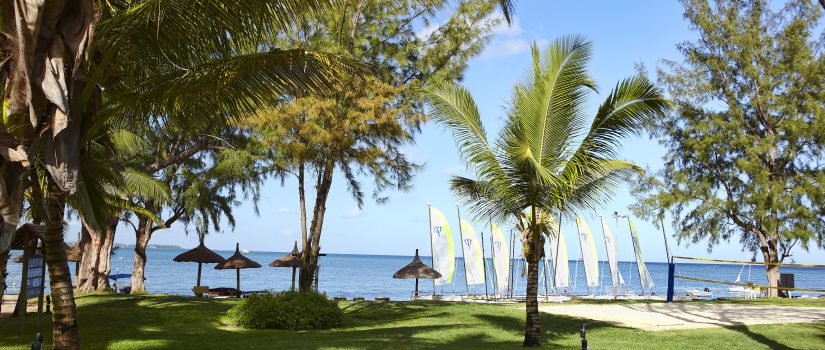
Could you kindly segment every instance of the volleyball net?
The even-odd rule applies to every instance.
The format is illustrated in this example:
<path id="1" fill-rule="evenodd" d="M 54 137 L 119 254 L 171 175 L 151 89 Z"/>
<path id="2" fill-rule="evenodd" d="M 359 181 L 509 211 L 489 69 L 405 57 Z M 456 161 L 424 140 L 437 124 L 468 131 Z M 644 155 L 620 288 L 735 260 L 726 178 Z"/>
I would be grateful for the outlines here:
<path id="1" fill-rule="evenodd" d="M 762 262 L 729 260 L 695 257 L 673 256 L 671 274 L 674 295 L 680 296 L 685 295 L 697 297 L 757 297 L 765 295 L 771 289 L 778 289 L 780 294 L 794 297 L 803 296 L 816 296 L 825 294 L 825 265 L 817 264 L 804 264 L 788 263 L 766 264 Z M 778 266 L 780 275 L 778 286 L 769 286 L 766 271 L 767 265 Z"/>

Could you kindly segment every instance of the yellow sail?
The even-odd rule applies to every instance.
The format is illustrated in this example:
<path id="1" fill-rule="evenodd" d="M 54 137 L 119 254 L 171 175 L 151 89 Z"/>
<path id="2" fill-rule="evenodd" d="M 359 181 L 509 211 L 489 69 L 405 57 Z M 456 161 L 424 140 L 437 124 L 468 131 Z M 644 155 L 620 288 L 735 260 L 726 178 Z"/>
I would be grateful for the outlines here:
<path id="1" fill-rule="evenodd" d="M 442 274 L 441 278 L 435 280 L 435 285 L 451 284 L 455 270 L 455 256 L 456 258 L 453 236 L 447 220 L 443 213 L 434 207 L 430 207 L 430 232 L 432 248 L 432 264 L 434 269 Z"/>

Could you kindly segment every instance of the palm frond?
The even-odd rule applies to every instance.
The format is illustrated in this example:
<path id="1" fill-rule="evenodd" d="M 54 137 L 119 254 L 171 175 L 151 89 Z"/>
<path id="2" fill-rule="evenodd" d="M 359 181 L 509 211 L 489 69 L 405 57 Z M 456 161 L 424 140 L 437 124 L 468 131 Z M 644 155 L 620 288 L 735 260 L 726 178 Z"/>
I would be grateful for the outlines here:
<path id="1" fill-rule="evenodd" d="M 537 160 L 546 167 L 549 161 L 559 159 L 559 155 L 566 149 L 581 127 L 580 122 L 584 116 L 584 104 L 587 92 L 595 89 L 595 84 L 589 75 L 586 68 L 591 56 L 592 44 L 580 36 L 568 36 L 555 41 L 543 53 L 534 43 L 532 47 L 533 69 L 527 73 L 514 91 L 508 118 L 511 125 L 519 125 L 520 127 L 508 129 L 509 145 L 528 145 L 532 156 L 526 157 L 521 153 L 521 160 L 526 161 Z"/>
<path id="2" fill-rule="evenodd" d="M 171 199 L 170 190 L 168 185 L 141 171 L 136 170 L 132 168 L 126 168 L 121 171 L 126 192 L 128 191 L 128 197 L 135 197 L 144 200 L 149 200 L 159 204 L 168 203 Z"/>
<path id="3" fill-rule="evenodd" d="M 348 80 L 368 72 L 367 66 L 334 55 L 297 49 L 285 50 L 274 49 L 266 52 L 254 53 L 213 60 L 191 70 L 180 69 L 149 77 L 121 91 L 113 91 L 111 99 L 95 122 L 95 127 L 100 127 L 113 117 L 138 120 L 148 115 L 160 116 L 173 115 L 185 122 L 201 123 L 205 117 L 224 119 L 233 118 L 254 113 L 262 107 L 275 104 L 286 94 L 303 93 L 322 93 L 343 89 Z"/>
<path id="4" fill-rule="evenodd" d="M 596 210 L 602 207 L 615 195 L 615 191 L 621 184 L 626 183 L 636 175 L 645 173 L 642 168 L 630 162 L 610 159 L 612 160 L 601 160 L 594 162 L 583 168 L 585 171 L 568 179 L 565 186 L 554 188 L 554 193 L 545 198 L 551 199 L 555 198 L 557 202 L 553 203 L 552 207 L 559 208 L 561 213 L 569 219 L 573 219 L 576 213 Z"/>
<path id="5" fill-rule="evenodd" d="M 628 136 L 639 134 L 645 125 L 649 123 L 656 117 L 666 114 L 670 107 L 670 103 L 664 98 L 661 90 L 643 76 L 637 76 L 632 78 L 622 80 L 612 91 L 599 108 L 591 126 L 590 131 L 582 142 L 587 153 L 604 158 L 614 158 L 621 145 L 621 141 Z"/>
<path id="6" fill-rule="evenodd" d="M 489 142 L 476 103 L 467 89 L 460 85 L 452 83 L 440 83 L 425 87 L 421 91 L 430 107 L 429 116 L 452 131 L 461 155 L 464 161 L 468 162 L 475 172 L 481 178 L 487 179 L 501 176 L 501 171 L 493 148 Z"/>

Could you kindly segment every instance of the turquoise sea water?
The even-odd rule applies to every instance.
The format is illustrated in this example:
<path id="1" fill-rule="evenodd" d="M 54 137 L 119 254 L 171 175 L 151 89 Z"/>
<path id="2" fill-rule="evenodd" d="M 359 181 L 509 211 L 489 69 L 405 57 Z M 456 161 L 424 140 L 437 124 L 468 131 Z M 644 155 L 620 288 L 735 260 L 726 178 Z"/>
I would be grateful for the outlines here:
<path id="1" fill-rule="evenodd" d="M 330 254 L 320 258 L 319 289 L 330 296 L 363 297 L 370 299 L 377 297 L 389 297 L 394 300 L 408 300 L 414 287 L 414 280 L 401 280 L 392 278 L 393 273 L 411 261 L 412 256 L 391 256 Z M 176 295 L 191 295 L 191 289 L 196 283 L 197 264 L 172 262 L 172 258 L 186 250 L 180 249 L 147 249 L 146 287 L 150 293 L 162 293 Z M 254 252 L 245 255 L 261 264 L 262 268 L 241 270 L 241 288 L 246 291 L 261 290 L 285 290 L 290 288 L 292 269 L 268 267 L 269 262 L 284 256 L 286 252 Z M 743 265 L 727 264 L 693 264 L 679 262 L 675 274 L 705 279 L 734 282 Z M 796 287 L 825 289 L 825 268 L 784 267 L 781 272 L 794 274 Z M 583 266 L 574 260 L 569 261 L 570 285 L 567 289 L 568 293 L 584 294 L 593 293 L 598 294 L 607 293 L 606 287 L 587 290 Z M 203 267 L 202 284 L 211 287 L 235 287 L 235 270 L 213 270 L 214 264 Z M 681 281 L 677 279 L 675 285 L 677 295 L 694 288 L 701 289 L 707 287 L 713 291 L 714 297 L 732 296 L 727 289 L 732 286 L 690 281 Z M 652 290 L 645 288 L 648 295 L 651 291 L 663 296 L 667 287 L 667 263 L 648 262 L 647 266 L 656 285 Z M 117 249 L 112 259 L 112 273 L 131 273 L 133 264 L 133 253 L 131 249 Z M 462 258 L 457 258 L 453 284 L 443 287 L 442 294 L 466 294 L 468 289 L 465 285 Z M 635 262 L 619 262 L 619 268 L 625 280 L 633 291 L 640 292 L 638 275 Z M 525 279 L 522 275 L 522 263 L 514 259 L 515 287 L 516 294 L 524 295 Z M 21 265 L 9 261 L 9 284 L 11 294 L 17 291 L 14 281 L 19 284 Z M 766 281 L 763 266 L 753 265 L 750 281 L 762 285 Z M 601 285 L 610 284 L 610 275 L 606 262 L 600 262 Z M 433 293 L 433 283 L 429 280 L 420 280 L 421 293 Z M 481 285 L 468 286 L 470 293 L 484 295 L 486 289 Z M 742 271 L 741 284 L 748 281 L 748 267 Z M 129 279 L 117 280 L 119 287 L 129 286 Z M 493 294 L 492 277 L 488 277 L 488 292 Z M 233 251 L 216 251 L 224 257 L 230 256 Z M 425 263 L 430 264 L 430 257 L 421 257 Z M 542 277 L 540 293 L 544 293 L 544 282 Z M 13 256 L 20 255 L 20 251 L 12 251 Z M 492 266 L 488 260 L 488 268 Z"/>

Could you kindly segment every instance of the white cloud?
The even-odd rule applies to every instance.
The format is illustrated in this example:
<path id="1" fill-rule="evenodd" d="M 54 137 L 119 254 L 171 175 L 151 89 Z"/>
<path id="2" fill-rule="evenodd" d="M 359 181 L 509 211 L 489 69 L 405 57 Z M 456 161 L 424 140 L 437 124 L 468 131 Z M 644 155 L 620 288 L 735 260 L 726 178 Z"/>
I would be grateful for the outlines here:
<path id="1" fill-rule="evenodd" d="M 514 16 L 511 23 L 508 25 L 502 13 L 497 12 L 487 17 L 491 20 L 497 20 L 498 24 L 493 28 L 491 34 L 498 36 L 503 36 L 514 37 L 520 35 L 522 31 L 522 28 L 520 24 L 520 20 L 518 16 Z"/>
<path id="2" fill-rule="evenodd" d="M 460 165 L 454 165 L 443 169 L 442 172 L 443 175 L 449 175 L 447 176 L 455 175 L 459 175 L 465 172 L 465 167 Z"/>
<path id="3" fill-rule="evenodd" d="M 527 40 L 518 38 L 513 39 L 495 39 L 485 48 L 478 57 L 485 60 L 489 59 L 505 57 L 516 55 L 529 50 L 530 46 Z"/>
<path id="4" fill-rule="evenodd" d="M 363 213 L 363 211 L 357 207 L 354 207 L 344 214 L 344 218 L 345 218 L 349 219 L 358 217 L 362 215 Z"/>
<path id="5" fill-rule="evenodd" d="M 491 41 L 480 54 L 479 58 L 483 60 L 488 60 L 512 56 L 524 53 L 530 51 L 530 45 L 533 40 L 529 40 L 525 37 L 523 29 L 521 26 L 519 17 L 513 17 L 512 22 L 508 25 L 501 13 L 497 12 L 489 17 L 492 20 L 498 20 L 499 24 L 494 27 L 491 32 L 493 38 Z M 547 45 L 548 41 L 542 38 L 534 39 L 540 47 Z"/>
<path id="6" fill-rule="evenodd" d="M 275 210 L 279 213 L 289 213 L 290 211 L 290 209 L 285 207 L 282 207 Z"/>

